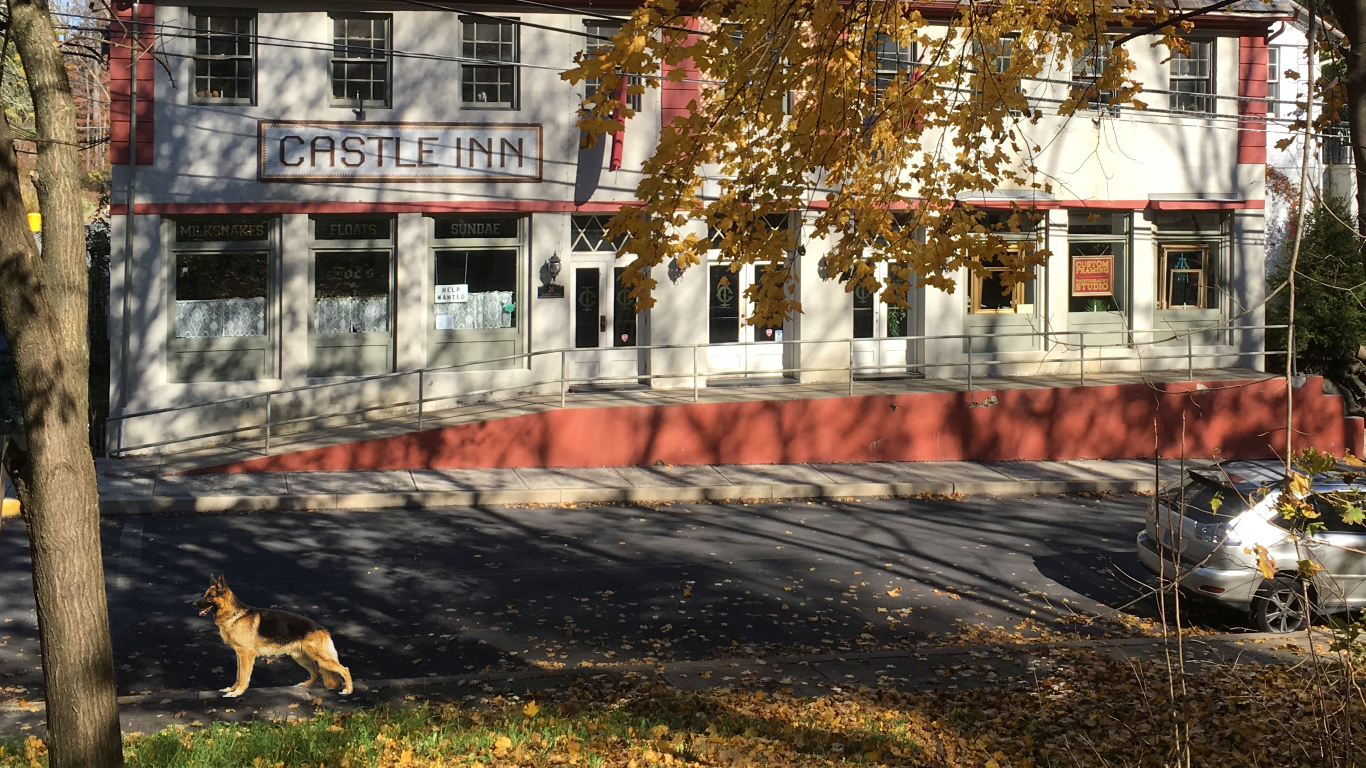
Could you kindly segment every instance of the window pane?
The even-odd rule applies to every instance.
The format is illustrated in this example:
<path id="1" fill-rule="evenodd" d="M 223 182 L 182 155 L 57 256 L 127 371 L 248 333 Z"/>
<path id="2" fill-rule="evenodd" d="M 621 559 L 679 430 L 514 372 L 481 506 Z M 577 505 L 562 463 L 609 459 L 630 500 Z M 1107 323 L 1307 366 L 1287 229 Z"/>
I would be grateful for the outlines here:
<path id="1" fill-rule="evenodd" d="M 391 55 L 389 33 L 390 20 L 386 17 L 334 17 L 334 40 L 332 60 L 333 98 L 342 101 L 354 101 L 359 99 L 367 103 L 382 105 L 387 104 L 389 97 L 388 81 Z"/>
<path id="2" fill-rule="evenodd" d="M 254 97 L 254 16 L 196 15 L 194 19 L 195 54 L 193 63 L 195 99 L 218 100 L 249 103 Z"/>
<path id="3" fill-rule="evenodd" d="M 211 253 L 207 254 L 181 254 L 176 257 L 174 334 L 179 338 L 198 338 L 264 336 L 266 332 L 266 309 L 268 278 L 266 253 Z"/>
<path id="4" fill-rule="evenodd" d="M 458 330 L 516 328 L 517 251 L 509 249 L 502 250 L 440 251 L 435 252 L 435 281 L 437 286 L 465 286 L 462 300 L 435 303 L 436 328 L 440 330 Z"/>
<path id="5" fill-rule="evenodd" d="M 599 326 L 601 301 L 600 292 L 600 271 L 595 268 L 576 268 L 575 273 L 575 348 L 596 348 L 599 344 Z"/>
<path id="6" fill-rule="evenodd" d="M 872 292 L 860 285 L 853 290 L 853 334 L 855 338 L 872 338 L 874 334 L 874 296 Z"/>
<path id="7" fill-rule="evenodd" d="M 730 343 L 739 341 L 739 300 L 738 277 L 730 271 L 729 266 L 719 265 L 709 267 L 709 342 L 714 344 L 719 343 Z"/>
<path id="8" fill-rule="evenodd" d="M 388 252 L 357 252 L 317 253 L 315 264 L 314 326 L 317 333 L 338 333 L 383 332 L 389 330 L 390 257 Z"/>
<path id="9" fill-rule="evenodd" d="M 782 341 L 782 326 L 763 326 L 755 325 L 754 330 L 754 341 Z M 765 264 L 754 264 L 754 284 L 759 284 L 769 265 Z M 776 228 L 773 217 L 782 216 L 786 221 L 786 215 L 780 214 L 769 214 L 769 226 Z"/>
<path id="10" fill-rule="evenodd" d="M 627 268 L 617 267 L 614 271 L 613 338 L 613 345 L 617 347 L 630 346 L 636 346 L 637 320 L 636 301 L 630 294 L 630 289 L 621 281 Z"/>
<path id="11" fill-rule="evenodd" d="M 1111 295 L 1070 295 L 1069 300 L 1069 312 L 1108 312 L 1120 310 L 1117 293 L 1119 272 L 1122 267 L 1123 245 L 1115 243 L 1090 243 L 1073 241 L 1069 245 L 1069 256 L 1074 257 L 1111 257 L 1111 270 L 1109 276 Z M 1073 261 L 1072 289 L 1076 287 L 1078 265 Z M 1099 286 L 1091 286 L 1091 290 L 1099 290 Z"/>
<path id="12" fill-rule="evenodd" d="M 992 270 L 989 275 L 981 279 L 981 291 L 977 301 L 977 308 L 982 311 L 1007 311 L 1013 308 L 1013 291 L 1005 285 L 1003 278 L 1004 270 Z"/>

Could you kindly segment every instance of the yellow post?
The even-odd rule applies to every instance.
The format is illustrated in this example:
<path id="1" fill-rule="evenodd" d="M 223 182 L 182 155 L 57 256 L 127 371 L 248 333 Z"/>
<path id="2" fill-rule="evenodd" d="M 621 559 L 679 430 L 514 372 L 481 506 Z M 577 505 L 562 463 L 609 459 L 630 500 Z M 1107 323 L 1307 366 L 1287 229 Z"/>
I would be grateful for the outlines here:
<path id="1" fill-rule="evenodd" d="M 31 232 L 38 233 L 41 231 L 42 219 L 42 213 L 32 212 L 27 214 L 27 221 Z"/>

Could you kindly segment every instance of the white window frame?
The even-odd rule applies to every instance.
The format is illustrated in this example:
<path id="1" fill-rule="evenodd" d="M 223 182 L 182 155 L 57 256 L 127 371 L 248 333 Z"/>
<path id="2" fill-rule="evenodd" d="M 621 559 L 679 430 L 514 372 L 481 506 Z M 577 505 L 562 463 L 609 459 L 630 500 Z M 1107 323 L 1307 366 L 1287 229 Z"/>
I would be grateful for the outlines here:
<path id="1" fill-rule="evenodd" d="M 460 16 L 460 23 L 460 106 L 465 109 L 516 110 L 520 109 L 520 24 L 518 19 L 506 17 Z M 499 75 L 496 85 L 500 92 L 505 85 L 509 88 L 511 98 L 507 101 L 477 101 L 479 85 L 495 85 L 494 81 L 477 81 L 478 73 L 496 71 Z M 500 49 L 499 58 L 491 60 L 481 60 L 477 55 L 479 45 L 496 45 Z M 499 40 L 478 40 L 479 27 L 499 27 Z M 466 86 L 470 88 L 470 99 L 466 98 Z M 475 33 L 475 39 L 466 39 L 471 32 Z"/>
<path id="2" fill-rule="evenodd" d="M 1216 89 L 1217 47 L 1215 38 L 1194 38 L 1188 40 L 1192 56 L 1173 51 L 1168 66 L 1170 97 L 1169 104 L 1171 111 L 1201 114 L 1215 114 L 1217 110 L 1215 95 Z M 1207 56 L 1201 57 L 1201 51 L 1207 52 Z M 1202 75 L 1199 70 L 1202 63 L 1204 70 Z"/>
<path id="3" fill-rule="evenodd" d="M 354 13 L 333 12 L 328 15 L 332 25 L 332 47 L 329 57 L 330 104 L 335 107 L 388 108 L 392 105 L 393 85 L 393 16 L 388 14 Z M 346 38 L 337 38 L 336 22 L 350 20 L 383 22 L 385 39 L 382 56 L 357 57 L 353 56 L 338 56 L 338 51 L 350 48 L 345 42 Z M 336 76 L 337 65 L 352 63 L 373 65 L 383 61 L 382 81 L 371 79 L 370 83 L 383 82 L 384 98 L 358 100 L 353 94 L 344 93 L 340 98 L 336 94 L 338 80 Z M 342 82 L 352 82 L 347 78 L 343 78 Z M 382 50 L 372 46 L 371 51 Z"/>

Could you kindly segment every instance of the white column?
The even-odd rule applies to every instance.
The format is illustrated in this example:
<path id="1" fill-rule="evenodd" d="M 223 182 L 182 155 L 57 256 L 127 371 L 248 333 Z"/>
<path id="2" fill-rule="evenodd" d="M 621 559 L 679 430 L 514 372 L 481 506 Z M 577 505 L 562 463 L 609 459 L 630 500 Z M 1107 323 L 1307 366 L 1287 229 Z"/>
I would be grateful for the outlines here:
<path id="1" fill-rule="evenodd" d="M 309 280 L 310 244 L 309 217 L 304 214 L 287 214 L 280 217 L 280 280 L 281 310 L 280 335 L 281 357 L 280 375 L 284 389 L 306 384 L 309 353 L 308 324 L 311 309 L 309 298 L 310 289 Z"/>
<path id="2" fill-rule="evenodd" d="M 680 271 L 673 263 L 662 265 L 651 273 L 658 283 L 654 290 L 655 306 L 650 309 L 650 344 L 655 345 L 706 345 L 709 336 L 708 271 L 705 262 Z M 704 385 L 707 366 L 706 347 L 655 350 L 651 353 L 650 372 L 663 378 L 652 379 L 652 386 L 658 388 L 693 387 L 694 355 L 699 373 L 699 386 Z M 695 222 L 699 236 L 706 236 L 705 226 Z"/>
<path id="3" fill-rule="evenodd" d="M 801 239 L 807 250 L 797 260 L 797 282 L 795 296 L 804 311 L 787 322 L 794 338 L 804 341 L 795 347 L 796 354 L 788 357 L 800 368 L 829 369 L 799 372 L 799 380 L 804 383 L 849 381 L 850 351 L 848 340 L 853 334 L 852 294 L 845 291 L 844 283 L 834 274 L 822 278 L 820 263 L 830 247 L 825 239 Z M 816 343 L 820 340 L 830 340 L 830 343 Z"/>
<path id="4" fill-rule="evenodd" d="M 1153 237 L 1153 227 L 1142 211 L 1135 211 L 1133 218 L 1133 245 L 1130 261 L 1131 322 L 1134 329 L 1149 332 L 1154 327 L 1158 285 L 1156 246 Z M 1136 333 L 1133 340 L 1139 345 L 1140 358 L 1152 352 L 1153 333 Z"/>
<path id="5" fill-rule="evenodd" d="M 426 221 L 421 214 L 411 213 L 397 215 L 396 236 L 396 283 L 395 288 L 396 310 L 396 371 L 413 370 L 425 367 L 428 358 L 426 329 L 430 296 Z"/>
<path id="6" fill-rule="evenodd" d="M 1070 302 L 1071 271 L 1070 266 L 1068 227 L 1069 214 L 1067 210 L 1049 210 L 1047 214 L 1047 246 L 1051 252 L 1040 276 L 1044 283 L 1035 290 L 1041 295 L 1046 295 L 1044 320 L 1044 327 L 1048 332 L 1061 334 L 1068 330 L 1068 314 Z M 1077 337 L 1060 335 L 1056 338 L 1050 338 L 1050 345 L 1061 342 L 1074 343 L 1078 341 Z M 1070 352 L 1066 357 L 1073 357 Z"/>

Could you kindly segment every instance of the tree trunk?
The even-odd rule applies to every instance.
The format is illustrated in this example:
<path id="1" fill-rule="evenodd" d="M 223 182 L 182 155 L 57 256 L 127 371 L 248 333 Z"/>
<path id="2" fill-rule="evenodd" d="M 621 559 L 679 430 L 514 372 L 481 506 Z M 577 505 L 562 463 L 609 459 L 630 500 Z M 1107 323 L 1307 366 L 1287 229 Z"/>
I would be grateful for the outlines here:
<path id="1" fill-rule="evenodd" d="M 121 766 L 122 754 L 100 540 L 96 476 L 88 439 L 87 279 L 75 115 L 66 69 L 45 0 L 10 0 L 10 35 L 23 64 L 34 105 L 37 134 L 36 186 L 43 223 L 43 249 L 40 255 L 26 225 L 13 135 L 8 125 L 0 121 L 0 316 L 13 354 L 27 436 L 26 450 L 12 465 L 29 532 L 47 704 L 48 749 L 52 768 Z"/>
<path id="2" fill-rule="evenodd" d="M 1363 236 L 1359 250 L 1359 257 L 1366 270 L 1366 185 L 1362 173 L 1366 166 L 1366 0 L 1329 0 L 1328 4 L 1339 27 L 1350 41 L 1351 45 L 1347 52 L 1345 82 L 1350 139 L 1353 156 L 1358 233 Z"/>

